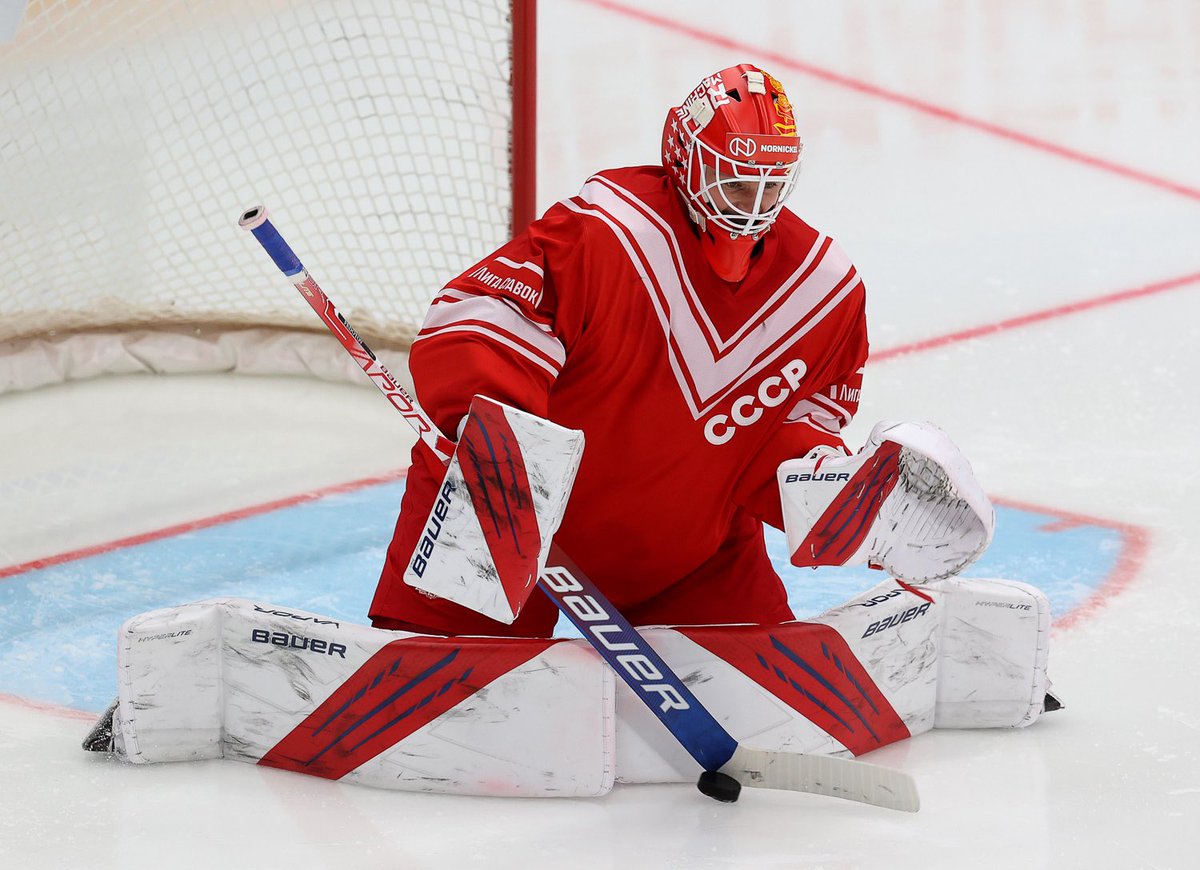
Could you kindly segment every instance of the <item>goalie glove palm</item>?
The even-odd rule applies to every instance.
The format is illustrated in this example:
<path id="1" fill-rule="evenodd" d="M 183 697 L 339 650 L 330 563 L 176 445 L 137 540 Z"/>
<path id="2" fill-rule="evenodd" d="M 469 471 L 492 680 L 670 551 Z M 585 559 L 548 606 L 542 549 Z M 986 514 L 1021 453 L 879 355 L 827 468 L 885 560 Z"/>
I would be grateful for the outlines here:
<path id="1" fill-rule="evenodd" d="M 778 471 L 784 520 L 792 563 L 801 566 L 870 564 L 904 580 L 923 581 L 957 574 L 978 558 L 990 543 L 994 530 L 994 511 L 965 458 L 941 430 L 929 423 L 878 423 L 861 451 L 851 456 L 815 456 L 783 462 Z"/>

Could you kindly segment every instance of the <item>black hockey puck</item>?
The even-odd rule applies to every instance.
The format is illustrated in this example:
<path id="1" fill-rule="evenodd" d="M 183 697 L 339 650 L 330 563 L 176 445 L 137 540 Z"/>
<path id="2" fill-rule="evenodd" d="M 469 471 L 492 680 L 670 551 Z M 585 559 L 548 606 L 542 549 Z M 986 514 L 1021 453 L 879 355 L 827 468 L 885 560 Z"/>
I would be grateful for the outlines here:
<path id="1" fill-rule="evenodd" d="M 736 802 L 740 794 L 741 784 L 734 778 L 718 771 L 705 771 L 700 775 L 697 786 L 700 792 L 720 802 Z"/>

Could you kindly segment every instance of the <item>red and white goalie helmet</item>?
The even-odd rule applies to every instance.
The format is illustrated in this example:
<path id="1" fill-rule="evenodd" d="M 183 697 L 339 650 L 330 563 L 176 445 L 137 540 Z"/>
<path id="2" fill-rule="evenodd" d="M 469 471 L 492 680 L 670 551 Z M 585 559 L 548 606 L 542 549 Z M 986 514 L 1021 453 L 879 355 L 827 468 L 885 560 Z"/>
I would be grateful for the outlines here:
<path id="1" fill-rule="evenodd" d="M 663 133 L 663 165 L 686 200 L 693 219 L 704 229 L 723 230 L 732 238 L 761 236 L 776 219 L 795 183 L 799 170 L 802 144 L 796 132 L 792 106 L 780 82 L 753 65 L 743 64 L 722 70 L 704 79 L 680 106 L 669 109 Z"/>

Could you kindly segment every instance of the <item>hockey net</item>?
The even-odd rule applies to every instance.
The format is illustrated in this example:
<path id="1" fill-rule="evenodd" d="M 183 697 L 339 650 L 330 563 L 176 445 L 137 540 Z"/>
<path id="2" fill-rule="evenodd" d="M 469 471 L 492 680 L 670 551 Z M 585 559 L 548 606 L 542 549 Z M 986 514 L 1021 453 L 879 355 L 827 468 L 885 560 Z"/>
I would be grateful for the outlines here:
<path id="1" fill-rule="evenodd" d="M 31 0 L 13 38 L 0 48 L 0 392 L 110 371 L 231 369 L 310 371 L 339 378 L 340 350 L 251 239 L 236 226 L 242 209 L 261 202 L 361 335 L 379 347 L 402 349 L 411 341 L 437 288 L 510 234 L 530 218 L 533 184 L 525 150 L 531 138 L 532 114 L 522 121 L 520 95 L 528 94 L 532 52 L 521 42 L 532 2 L 491 0 Z"/>

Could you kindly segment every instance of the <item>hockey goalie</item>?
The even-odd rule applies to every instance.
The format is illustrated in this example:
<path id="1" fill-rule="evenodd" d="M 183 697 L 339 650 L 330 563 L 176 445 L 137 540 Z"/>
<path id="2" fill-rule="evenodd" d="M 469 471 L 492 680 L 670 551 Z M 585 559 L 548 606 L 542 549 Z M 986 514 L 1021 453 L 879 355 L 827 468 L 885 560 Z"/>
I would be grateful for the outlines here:
<path id="1" fill-rule="evenodd" d="M 656 707 L 686 706 L 690 691 L 733 739 L 771 751 L 849 758 L 936 727 L 1020 727 L 1055 707 L 1046 675 L 1050 613 L 1045 596 L 1027 583 L 961 577 L 992 540 L 994 511 L 964 457 L 942 431 L 929 423 L 880 423 L 859 450 L 849 450 L 841 434 L 857 411 L 868 352 L 863 281 L 839 245 L 784 206 L 798 179 L 802 150 L 793 106 L 777 79 L 746 63 L 708 76 L 666 115 L 660 165 L 603 170 L 512 240 L 453 279 L 433 302 L 410 353 L 410 370 L 433 430 L 458 445 L 451 457 L 418 441 L 394 534 L 369 614 L 374 627 L 352 626 L 258 601 L 216 600 L 140 615 L 121 629 L 119 702 L 90 743 L 136 762 L 225 757 L 385 787 L 478 794 L 598 795 L 623 782 L 693 781 L 703 766 Z M 819 617 L 797 622 L 764 546 L 763 523 L 785 530 L 793 564 L 812 567 L 865 564 L 881 570 L 879 584 Z M 552 542 L 604 596 L 535 594 L 538 578 L 546 584 Z M 639 629 L 636 637 L 596 630 L 582 640 L 552 640 L 557 604 L 593 628 L 615 611 Z M 615 661 L 663 688 L 651 702 L 614 678 Z"/>

